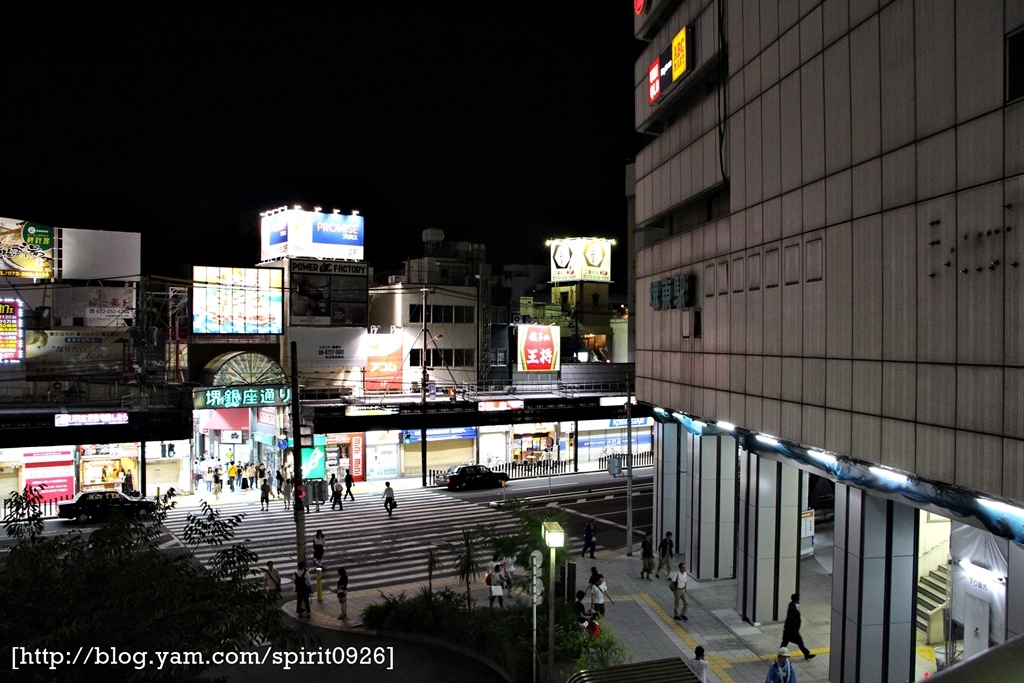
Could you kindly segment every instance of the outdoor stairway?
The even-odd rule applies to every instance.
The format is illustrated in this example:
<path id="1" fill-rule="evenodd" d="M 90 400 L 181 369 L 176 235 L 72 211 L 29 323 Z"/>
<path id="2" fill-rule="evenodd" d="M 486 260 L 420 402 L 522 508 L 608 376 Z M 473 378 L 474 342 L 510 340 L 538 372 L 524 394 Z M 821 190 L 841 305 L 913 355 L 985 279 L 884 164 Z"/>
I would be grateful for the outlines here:
<path id="1" fill-rule="evenodd" d="M 941 606 L 945 604 L 947 596 L 948 565 L 943 564 L 920 578 L 918 582 L 916 605 L 916 618 L 918 630 L 925 634 L 927 643 L 942 642 L 944 636 L 943 632 L 942 613 Z"/>

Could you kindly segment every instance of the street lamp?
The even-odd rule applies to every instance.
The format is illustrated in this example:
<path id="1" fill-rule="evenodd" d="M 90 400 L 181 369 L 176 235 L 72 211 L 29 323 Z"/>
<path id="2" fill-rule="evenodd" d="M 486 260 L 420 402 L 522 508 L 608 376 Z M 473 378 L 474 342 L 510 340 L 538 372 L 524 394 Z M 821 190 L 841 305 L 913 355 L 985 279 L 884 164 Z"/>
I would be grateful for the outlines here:
<path id="1" fill-rule="evenodd" d="M 556 556 L 556 549 L 564 546 L 565 534 L 560 524 L 554 521 L 543 521 L 543 534 L 545 543 L 550 549 L 549 581 L 548 600 L 549 607 L 548 638 L 548 660 L 549 680 L 554 680 L 554 615 L 555 611 L 554 580 Z"/>

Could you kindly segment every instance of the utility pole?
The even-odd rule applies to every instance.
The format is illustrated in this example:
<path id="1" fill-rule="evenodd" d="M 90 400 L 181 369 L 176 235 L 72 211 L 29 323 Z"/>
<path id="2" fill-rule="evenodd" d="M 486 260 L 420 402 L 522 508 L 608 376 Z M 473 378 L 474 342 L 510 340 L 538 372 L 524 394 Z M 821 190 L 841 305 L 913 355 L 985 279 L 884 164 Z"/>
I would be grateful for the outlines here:
<path id="1" fill-rule="evenodd" d="M 627 521 L 627 556 L 632 556 L 633 552 L 633 495 L 632 491 L 633 477 L 632 429 L 632 386 L 629 376 L 627 376 L 627 397 L 626 402 L 627 440 Z"/>
<path id="2" fill-rule="evenodd" d="M 301 452 L 304 444 L 304 438 L 299 395 L 298 367 L 297 358 L 297 342 L 291 341 L 290 345 L 291 363 L 292 411 L 293 460 L 294 470 L 294 499 L 293 504 L 296 529 L 296 554 L 297 562 L 305 562 L 305 508 L 300 493 L 303 489 Z M 312 426 L 310 432 L 310 446 L 312 446 Z"/>
<path id="3" fill-rule="evenodd" d="M 421 306 L 422 336 L 421 367 L 422 371 L 421 384 L 421 409 L 422 415 L 420 435 L 421 443 L 421 460 L 422 486 L 427 487 L 427 439 L 426 416 L 426 403 L 428 376 L 427 365 L 428 343 L 427 316 L 427 295 L 432 289 L 428 287 L 421 288 L 422 300 Z"/>

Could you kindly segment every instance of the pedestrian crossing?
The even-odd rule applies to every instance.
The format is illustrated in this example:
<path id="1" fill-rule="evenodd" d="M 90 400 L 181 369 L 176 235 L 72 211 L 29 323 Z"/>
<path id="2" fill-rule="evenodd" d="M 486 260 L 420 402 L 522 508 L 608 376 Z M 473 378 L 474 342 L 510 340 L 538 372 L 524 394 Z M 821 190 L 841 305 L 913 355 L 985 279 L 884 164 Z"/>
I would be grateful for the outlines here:
<path id="1" fill-rule="evenodd" d="M 389 519 L 380 497 L 370 494 L 345 502 L 343 511 L 331 510 L 329 502 L 317 512 L 314 505 L 306 515 L 306 565 L 312 566 L 312 538 L 320 529 L 327 540 L 323 563 L 325 582 L 333 582 L 338 567 L 344 566 L 348 572 L 350 590 L 375 589 L 428 580 L 427 559 L 429 546 L 435 546 L 442 566 L 433 573 L 435 586 L 456 585 L 458 580 L 452 566 L 461 541 L 463 529 L 474 529 L 479 525 L 491 526 L 496 534 L 511 533 L 519 522 L 509 513 L 427 489 L 399 491 L 396 496 L 399 506 Z M 246 515 L 235 534 L 234 543 L 241 543 L 259 556 L 259 568 L 272 559 L 283 577 L 290 578 L 297 567 L 294 510 L 284 508 L 279 498 L 271 500 L 271 511 L 262 511 L 257 500 L 227 499 L 212 503 L 226 518 L 240 513 Z M 177 507 L 168 514 L 165 527 L 181 541 L 188 513 L 199 514 L 198 506 Z M 483 538 L 475 555 L 482 570 L 491 560 L 492 550 Z M 205 565 L 220 549 L 215 546 L 200 546 L 193 551 L 196 558 Z"/>

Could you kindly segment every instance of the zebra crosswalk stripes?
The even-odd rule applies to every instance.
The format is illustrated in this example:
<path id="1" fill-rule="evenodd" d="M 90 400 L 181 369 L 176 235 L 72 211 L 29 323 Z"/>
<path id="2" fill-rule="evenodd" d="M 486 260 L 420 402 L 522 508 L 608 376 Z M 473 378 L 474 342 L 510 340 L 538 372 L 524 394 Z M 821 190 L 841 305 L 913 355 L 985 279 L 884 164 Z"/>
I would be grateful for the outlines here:
<path id="1" fill-rule="evenodd" d="M 329 503 L 316 512 L 313 506 L 306 515 L 306 558 L 312 560 L 312 538 L 319 529 L 325 534 L 326 548 L 323 564 L 326 579 L 332 579 L 337 567 L 345 566 L 353 589 L 380 588 L 428 580 L 427 557 L 430 546 L 435 546 L 442 566 L 433 573 L 434 582 L 450 582 L 457 575 L 452 565 L 462 538 L 462 530 L 487 525 L 496 534 L 511 533 L 519 523 L 510 513 L 426 489 L 399 491 L 395 496 L 400 506 L 389 519 L 379 496 L 366 495 L 345 503 L 343 511 L 331 510 Z M 259 566 L 272 559 L 283 577 L 290 577 L 297 567 L 294 511 L 284 509 L 281 499 L 271 500 L 271 511 L 262 511 L 257 500 L 227 500 L 212 503 L 224 516 L 245 514 L 232 542 L 243 544 L 259 556 Z M 199 514 L 198 506 L 178 507 L 169 513 L 165 526 L 181 541 L 188 513 Z M 483 538 L 477 538 L 478 546 L 475 554 L 481 568 L 485 568 L 492 557 L 492 550 Z M 200 546 L 194 550 L 195 557 L 205 564 L 220 550 L 217 546 Z"/>

